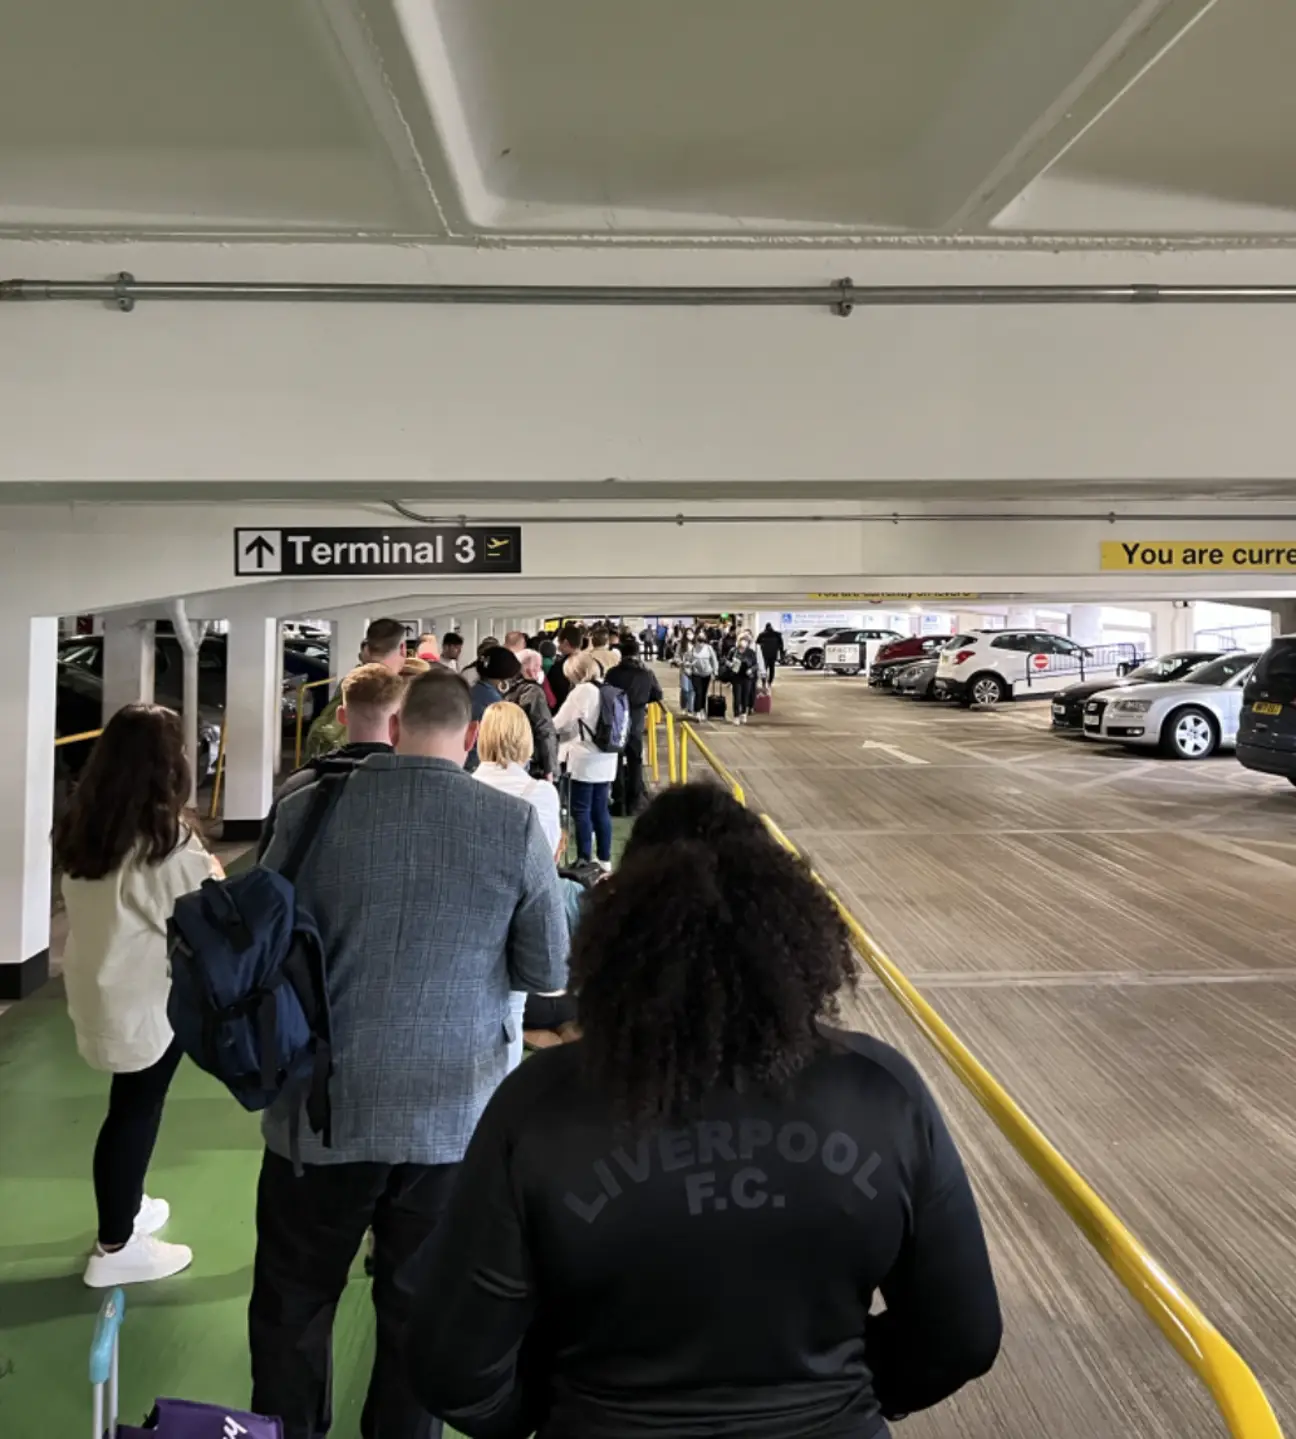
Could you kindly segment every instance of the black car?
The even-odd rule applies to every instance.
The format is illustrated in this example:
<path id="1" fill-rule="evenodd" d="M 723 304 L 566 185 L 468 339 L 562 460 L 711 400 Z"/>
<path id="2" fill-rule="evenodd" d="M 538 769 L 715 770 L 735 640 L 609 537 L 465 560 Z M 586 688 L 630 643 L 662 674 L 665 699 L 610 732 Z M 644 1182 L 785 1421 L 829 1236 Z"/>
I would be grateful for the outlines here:
<path id="1" fill-rule="evenodd" d="M 1174 652 L 1143 663 L 1116 680 L 1091 681 L 1071 686 L 1057 693 L 1052 704 L 1052 728 L 1083 734 L 1086 701 L 1100 692 L 1139 684 L 1171 682 L 1181 679 L 1198 666 L 1222 657 L 1223 652 L 1216 650 Z"/>
<path id="2" fill-rule="evenodd" d="M 1260 659 L 1244 689 L 1237 741 L 1237 758 L 1243 766 L 1254 771 L 1283 777 L 1296 786 L 1296 636 L 1284 636 L 1276 639 Z"/>

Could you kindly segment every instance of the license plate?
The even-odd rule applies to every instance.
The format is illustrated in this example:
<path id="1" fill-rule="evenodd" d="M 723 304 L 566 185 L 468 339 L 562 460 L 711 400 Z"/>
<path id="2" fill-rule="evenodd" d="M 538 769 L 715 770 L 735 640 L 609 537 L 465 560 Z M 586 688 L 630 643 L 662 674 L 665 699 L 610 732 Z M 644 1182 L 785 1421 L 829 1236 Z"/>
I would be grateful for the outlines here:
<path id="1" fill-rule="evenodd" d="M 1257 702 L 1252 705 L 1253 712 L 1257 714 L 1268 715 L 1280 715 L 1282 712 L 1282 707 L 1279 703 L 1265 702 Z"/>

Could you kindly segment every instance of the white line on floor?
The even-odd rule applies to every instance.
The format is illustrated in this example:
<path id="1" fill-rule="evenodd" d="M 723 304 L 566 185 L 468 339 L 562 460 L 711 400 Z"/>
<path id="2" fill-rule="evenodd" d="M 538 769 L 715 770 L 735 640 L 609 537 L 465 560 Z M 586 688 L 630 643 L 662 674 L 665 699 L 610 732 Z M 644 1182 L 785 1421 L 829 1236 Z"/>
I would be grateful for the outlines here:
<path id="1" fill-rule="evenodd" d="M 897 747 L 872 740 L 866 740 L 860 747 L 865 750 L 876 750 L 887 754 L 904 763 L 912 765 L 927 765 L 929 761 L 912 755 Z"/>

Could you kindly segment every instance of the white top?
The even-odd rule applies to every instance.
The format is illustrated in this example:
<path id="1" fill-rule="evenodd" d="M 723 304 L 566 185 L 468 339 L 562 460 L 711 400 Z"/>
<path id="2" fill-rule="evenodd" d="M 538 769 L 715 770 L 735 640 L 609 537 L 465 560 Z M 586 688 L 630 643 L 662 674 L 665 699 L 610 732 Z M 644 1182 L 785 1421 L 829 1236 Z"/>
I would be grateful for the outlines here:
<path id="1" fill-rule="evenodd" d="M 132 857 L 103 879 L 89 880 L 63 876 L 61 886 L 69 927 L 63 962 L 66 996 L 81 1055 L 93 1068 L 114 1073 L 135 1072 L 152 1066 L 163 1056 L 173 1037 L 166 1012 L 170 983 L 166 946 L 166 926 L 177 900 L 220 871 L 195 834 L 183 834 L 179 847 L 157 866 Z"/>
<path id="2" fill-rule="evenodd" d="M 574 780 L 590 783 L 603 783 L 615 780 L 618 767 L 618 754 L 601 751 L 593 742 L 592 736 L 597 727 L 600 707 L 599 687 L 587 680 L 574 686 L 554 717 L 555 728 L 562 743 L 560 757 Z"/>
<path id="3" fill-rule="evenodd" d="M 522 765 L 515 763 L 504 765 L 483 761 L 474 773 L 474 778 L 502 792 L 516 796 L 530 803 L 535 809 L 551 853 L 555 853 L 561 838 L 561 822 L 559 798 L 555 784 L 532 777 Z"/>

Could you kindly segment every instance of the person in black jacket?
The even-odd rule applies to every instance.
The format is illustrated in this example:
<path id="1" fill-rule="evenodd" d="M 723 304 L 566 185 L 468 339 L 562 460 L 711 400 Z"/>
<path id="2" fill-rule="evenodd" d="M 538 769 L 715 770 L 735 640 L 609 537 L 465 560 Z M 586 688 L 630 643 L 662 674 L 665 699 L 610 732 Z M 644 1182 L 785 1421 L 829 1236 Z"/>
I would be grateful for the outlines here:
<path id="1" fill-rule="evenodd" d="M 542 657 L 537 650 L 525 649 L 517 656 L 521 669 L 521 676 L 509 685 L 505 692 L 507 699 L 521 708 L 526 715 L 532 732 L 533 754 L 530 769 L 534 777 L 555 781 L 559 773 L 559 743 L 548 702 L 543 687 L 544 674 Z"/>
<path id="2" fill-rule="evenodd" d="M 566 658 L 582 649 L 585 637 L 582 625 L 570 623 L 561 628 L 558 634 L 556 659 L 547 676 L 554 699 L 553 710 L 554 714 L 562 706 L 572 686 L 564 671 Z"/>
<path id="3" fill-rule="evenodd" d="M 755 705 L 758 675 L 758 663 L 756 651 L 748 635 L 743 633 L 738 639 L 726 662 L 725 675 L 731 686 L 733 697 L 733 713 L 730 721 L 735 724 L 745 724 Z"/>
<path id="4" fill-rule="evenodd" d="M 784 642 L 780 633 L 768 621 L 755 642 L 764 660 L 767 678 L 766 683 L 772 688 L 774 683 L 777 665 L 784 660 Z"/>
<path id="5" fill-rule="evenodd" d="M 636 824 L 619 871 L 590 893 L 569 961 L 581 1039 L 532 1057 L 497 1089 L 474 1135 L 444 1218 L 428 1243 L 408 1334 L 409 1379 L 422 1404 L 472 1439 L 609 1439 L 706 1434 L 716 1439 L 883 1439 L 889 1420 L 941 1402 L 992 1367 L 1001 1341 L 1001 1312 L 977 1208 L 955 1145 L 923 1079 L 902 1055 L 873 1037 L 831 1027 L 837 998 L 857 973 L 848 934 L 826 891 L 723 790 L 688 785 L 662 793 Z"/>
<path id="6" fill-rule="evenodd" d="M 647 707 L 652 703 L 663 704 L 663 693 L 656 675 L 640 660 L 640 643 L 631 635 L 623 635 L 619 641 L 622 661 L 610 669 L 603 682 L 625 691 L 629 704 L 629 734 L 624 751 L 622 810 L 624 814 L 632 816 L 638 813 L 646 798 L 644 771 L 644 752 Z"/>

